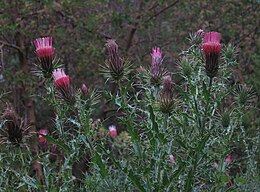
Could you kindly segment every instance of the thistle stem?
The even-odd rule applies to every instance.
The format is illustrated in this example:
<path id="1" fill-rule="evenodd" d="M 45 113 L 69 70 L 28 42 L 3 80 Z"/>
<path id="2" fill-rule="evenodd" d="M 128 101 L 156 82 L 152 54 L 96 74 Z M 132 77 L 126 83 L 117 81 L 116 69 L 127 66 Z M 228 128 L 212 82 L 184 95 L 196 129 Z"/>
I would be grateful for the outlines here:
<path id="1" fill-rule="evenodd" d="M 210 99 L 211 91 L 212 87 L 213 79 L 211 76 L 209 82 L 208 94 L 208 98 L 209 98 L 206 102 L 205 113 L 204 111 L 203 125 L 202 127 L 203 131 L 204 131 L 206 127 L 205 128 L 206 124 L 207 118 L 209 107 L 210 102 L 211 98 Z"/>

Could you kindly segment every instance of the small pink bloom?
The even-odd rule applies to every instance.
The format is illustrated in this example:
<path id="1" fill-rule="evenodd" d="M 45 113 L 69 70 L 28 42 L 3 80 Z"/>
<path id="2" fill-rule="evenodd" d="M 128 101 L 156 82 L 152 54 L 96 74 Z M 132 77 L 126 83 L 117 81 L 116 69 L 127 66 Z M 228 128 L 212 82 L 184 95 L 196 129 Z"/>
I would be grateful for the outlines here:
<path id="1" fill-rule="evenodd" d="M 151 57 L 152 55 L 152 61 L 150 70 L 151 74 L 151 79 L 153 83 L 158 83 L 162 76 L 162 72 L 163 73 L 161 68 L 162 60 L 163 60 L 162 57 L 162 53 L 160 49 L 161 48 L 155 47 L 152 50 Z"/>
<path id="2" fill-rule="evenodd" d="M 65 90 L 69 87 L 70 87 L 70 80 L 69 76 L 66 75 L 64 71 L 65 70 L 61 68 L 59 69 L 58 69 L 54 71 L 53 72 L 52 76 L 54 80 L 55 86 L 59 89 L 64 89 L 62 90 L 66 89 Z"/>
<path id="3" fill-rule="evenodd" d="M 221 50 L 222 47 L 220 43 L 221 35 L 220 33 L 216 32 L 209 32 L 204 34 L 203 45 L 203 50 L 206 56 L 212 54 L 218 54 L 216 55 L 220 54 Z"/>
<path id="4" fill-rule="evenodd" d="M 54 53 L 54 48 L 52 46 L 52 37 L 46 37 L 44 38 L 37 38 L 34 42 L 34 44 L 36 48 L 36 53 L 39 58 L 48 57 L 53 57 Z"/>
<path id="5" fill-rule="evenodd" d="M 173 154 L 170 154 L 169 157 L 169 159 L 171 163 L 175 163 L 175 158 Z"/>
<path id="6" fill-rule="evenodd" d="M 232 159 L 232 157 L 229 153 L 226 157 L 226 161 L 225 159 L 227 165 L 231 163 Z"/>
<path id="7" fill-rule="evenodd" d="M 40 144 L 46 144 L 47 142 L 47 140 L 41 135 L 48 135 L 48 130 L 44 129 L 42 129 L 38 131 L 39 136 L 38 137 Z"/>
<path id="8" fill-rule="evenodd" d="M 152 53 L 151 54 L 153 62 L 161 62 L 162 58 L 162 53 L 159 47 L 155 47 L 152 49 Z"/>
<path id="9" fill-rule="evenodd" d="M 111 125 L 110 127 L 109 125 L 109 130 L 111 138 L 112 137 L 116 137 L 117 135 L 117 130 L 115 125 Z"/>

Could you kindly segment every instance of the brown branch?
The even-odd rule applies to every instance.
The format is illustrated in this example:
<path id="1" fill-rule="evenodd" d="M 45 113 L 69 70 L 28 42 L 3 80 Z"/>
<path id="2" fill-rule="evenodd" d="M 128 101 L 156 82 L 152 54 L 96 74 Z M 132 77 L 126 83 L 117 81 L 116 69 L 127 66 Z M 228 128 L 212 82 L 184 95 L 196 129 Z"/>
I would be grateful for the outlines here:
<path id="1" fill-rule="evenodd" d="M 20 47 L 10 43 L 0 40 L 0 42 L 1 44 L 15 49 L 22 53 L 23 53 L 23 51 Z"/>
<path id="2" fill-rule="evenodd" d="M 126 52 L 127 52 L 131 46 L 132 42 L 134 36 L 136 31 L 139 24 L 139 21 L 137 21 L 141 18 L 141 14 L 139 13 L 138 13 L 135 18 L 135 21 L 133 26 L 132 27 L 131 31 L 130 31 L 127 39 L 126 50 L 125 48 Z M 140 1 L 137 8 L 137 11 L 140 11 L 142 3 Z"/>
<path id="3" fill-rule="evenodd" d="M 147 22 L 148 22 L 154 18 L 158 16 L 167 10 L 175 5 L 180 1 L 178 0 L 176 0 L 176 1 L 169 5 L 163 8 L 159 11 L 150 17 L 146 20 L 145 19 L 144 23 Z"/>
<path id="4" fill-rule="evenodd" d="M 141 19 L 139 18 L 141 18 L 146 14 L 137 14 L 136 18 L 135 19 L 136 21 L 132 27 L 131 31 L 130 31 L 127 39 L 126 52 L 128 51 L 132 44 L 132 41 L 135 34 L 139 25 L 141 25 L 143 23 L 149 22 L 149 21 L 158 16 L 169 9 L 175 5 L 180 1 L 178 0 L 176 0 L 176 1 L 165 7 L 160 10 L 151 16 L 147 19 L 143 21 L 137 21 Z M 154 4 L 151 4 L 151 7 L 149 6 L 148 10 L 152 10 L 154 6 Z M 141 8 L 141 2 L 138 8 L 138 12 Z M 149 11 L 144 12 L 148 14 Z"/>

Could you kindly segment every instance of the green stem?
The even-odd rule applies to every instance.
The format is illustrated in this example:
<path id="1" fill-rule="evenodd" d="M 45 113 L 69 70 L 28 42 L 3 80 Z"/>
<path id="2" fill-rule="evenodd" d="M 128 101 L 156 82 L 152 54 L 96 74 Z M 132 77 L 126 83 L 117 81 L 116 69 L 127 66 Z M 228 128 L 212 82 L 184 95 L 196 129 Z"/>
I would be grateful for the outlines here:
<path id="1" fill-rule="evenodd" d="M 207 100 L 204 114 L 203 123 L 202 130 L 203 128 L 202 133 L 203 133 L 206 127 L 205 128 L 206 124 L 207 118 L 209 107 L 210 102 L 211 98 L 210 99 L 212 85 L 213 81 L 213 78 L 210 77 L 209 86 L 208 93 L 208 97 L 209 99 Z"/>

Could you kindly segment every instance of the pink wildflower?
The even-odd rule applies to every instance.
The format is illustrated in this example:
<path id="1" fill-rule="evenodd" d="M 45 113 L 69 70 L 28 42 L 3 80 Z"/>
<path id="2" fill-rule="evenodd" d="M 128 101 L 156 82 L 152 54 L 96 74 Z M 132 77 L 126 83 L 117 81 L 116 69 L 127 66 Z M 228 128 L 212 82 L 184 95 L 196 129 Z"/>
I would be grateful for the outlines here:
<path id="1" fill-rule="evenodd" d="M 232 160 L 232 157 L 229 153 L 226 157 L 226 161 L 225 159 L 227 165 L 229 165 L 230 164 Z"/>
<path id="2" fill-rule="evenodd" d="M 36 53 L 39 58 L 43 58 L 48 57 L 52 58 L 54 54 L 54 48 L 52 46 L 52 37 L 47 37 L 43 38 L 37 38 L 34 42 L 34 44 L 36 48 Z"/>
<path id="3" fill-rule="evenodd" d="M 41 135 L 48 135 L 48 130 L 44 129 L 42 129 L 38 131 L 39 135 L 38 137 L 40 144 L 46 144 L 47 142 L 47 140 Z"/>
<path id="4" fill-rule="evenodd" d="M 60 68 L 60 69 L 55 70 L 52 75 L 52 78 L 53 76 L 55 86 L 57 89 L 61 94 L 66 101 L 69 101 L 74 102 L 74 97 L 73 90 L 70 84 L 70 77 L 65 74 L 64 69 Z"/>
<path id="5" fill-rule="evenodd" d="M 175 163 L 175 158 L 173 154 L 170 154 L 169 157 L 169 159 L 171 163 Z"/>
<path id="6" fill-rule="evenodd" d="M 206 65 L 205 67 L 207 75 L 212 78 L 217 75 L 219 64 L 219 59 L 222 46 L 220 45 L 221 34 L 217 32 L 209 32 L 204 34 L 203 44 L 202 46 L 206 61 Z"/>
<path id="7" fill-rule="evenodd" d="M 109 125 L 109 130 L 111 138 L 112 137 L 116 137 L 117 135 L 117 130 L 115 125 L 111 125 L 110 127 Z"/>
<path id="8" fill-rule="evenodd" d="M 162 71 L 161 67 L 162 61 L 163 60 L 162 57 L 162 53 L 160 49 L 161 48 L 155 47 L 154 47 L 151 54 L 152 58 L 151 71 L 150 71 L 152 76 L 151 78 L 151 82 L 156 84 L 157 83 L 159 82 L 162 76 Z"/>

